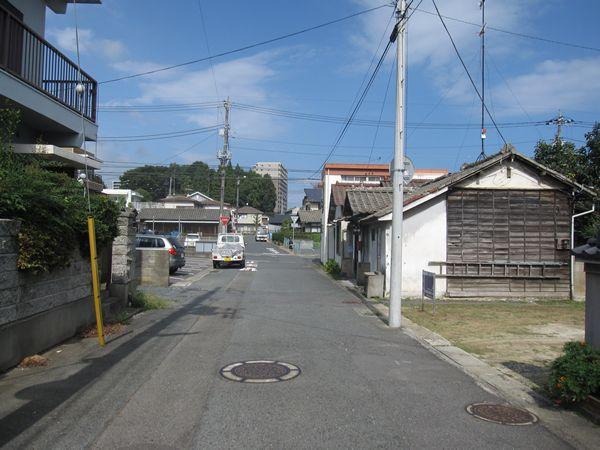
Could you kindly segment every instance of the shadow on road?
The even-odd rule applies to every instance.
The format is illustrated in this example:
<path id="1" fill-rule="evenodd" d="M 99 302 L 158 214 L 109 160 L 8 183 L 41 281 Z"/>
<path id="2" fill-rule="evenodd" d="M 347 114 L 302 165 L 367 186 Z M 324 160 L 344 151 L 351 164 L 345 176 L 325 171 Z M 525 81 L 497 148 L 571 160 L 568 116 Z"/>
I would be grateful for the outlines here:
<path id="1" fill-rule="evenodd" d="M 209 305 L 197 304 L 208 299 L 219 289 L 214 289 L 204 293 L 193 300 L 187 305 L 175 311 L 157 322 L 139 334 L 103 356 L 82 360 L 90 365 L 65 379 L 40 384 L 23 389 L 16 394 L 17 398 L 31 401 L 0 419 L 0 448 L 5 445 L 83 389 L 94 382 L 118 363 L 134 352 L 150 339 L 156 337 L 183 335 L 187 333 L 168 333 L 161 335 L 160 331 L 186 315 L 211 316 L 219 315 L 225 318 L 234 318 L 236 312 L 213 307 Z"/>

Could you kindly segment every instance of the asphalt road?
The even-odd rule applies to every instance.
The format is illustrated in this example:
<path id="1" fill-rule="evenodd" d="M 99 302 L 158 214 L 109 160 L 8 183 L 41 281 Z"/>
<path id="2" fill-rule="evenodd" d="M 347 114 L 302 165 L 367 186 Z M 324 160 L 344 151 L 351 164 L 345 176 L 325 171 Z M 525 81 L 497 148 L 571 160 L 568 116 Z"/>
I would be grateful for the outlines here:
<path id="1" fill-rule="evenodd" d="M 347 448 L 569 448 L 540 425 L 517 427 L 503 426 L 474 419 L 464 411 L 470 402 L 499 401 L 459 370 L 439 359 L 404 333 L 388 329 L 352 296 L 318 271 L 310 260 L 292 256 L 263 243 L 248 242 L 248 258 L 257 271 L 233 269 L 211 270 L 207 276 L 185 288 L 171 288 L 169 294 L 178 304 L 173 309 L 146 314 L 133 323 L 136 331 L 96 351 L 90 343 L 83 361 L 8 376 L 0 381 L 0 443 L 7 447 L 52 448 Z M 290 381 L 267 384 L 238 383 L 222 379 L 218 369 L 236 361 L 264 359 L 286 361 L 301 367 L 301 375 Z"/>

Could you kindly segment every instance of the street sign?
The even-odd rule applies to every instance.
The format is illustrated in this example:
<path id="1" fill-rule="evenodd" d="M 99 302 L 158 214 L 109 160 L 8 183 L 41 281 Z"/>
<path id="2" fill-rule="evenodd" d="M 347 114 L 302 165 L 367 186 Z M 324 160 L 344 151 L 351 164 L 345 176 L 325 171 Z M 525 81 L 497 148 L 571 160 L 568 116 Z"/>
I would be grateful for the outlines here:
<path id="1" fill-rule="evenodd" d="M 404 185 L 408 184 L 412 181 L 415 172 L 415 168 L 414 164 L 410 158 L 404 155 L 404 170 L 403 175 Z M 395 166 L 394 159 L 392 159 L 391 166 L 391 170 L 393 173 Z"/>
<path id="2" fill-rule="evenodd" d="M 227 225 L 229 221 L 229 217 L 227 216 L 220 216 L 220 221 L 223 226 L 227 226 Z"/>
<path id="3" fill-rule="evenodd" d="M 422 294 L 423 296 L 431 299 L 435 299 L 435 273 L 423 270 Z"/>
<path id="4" fill-rule="evenodd" d="M 289 217 L 291 218 L 293 224 L 296 224 L 298 220 L 299 217 L 297 215 L 293 215 Z"/>
<path id="5" fill-rule="evenodd" d="M 433 302 L 433 311 L 435 314 L 435 273 L 423 270 L 422 273 L 422 301 L 421 310 L 425 309 L 424 308 L 424 298 L 430 298 Z"/>

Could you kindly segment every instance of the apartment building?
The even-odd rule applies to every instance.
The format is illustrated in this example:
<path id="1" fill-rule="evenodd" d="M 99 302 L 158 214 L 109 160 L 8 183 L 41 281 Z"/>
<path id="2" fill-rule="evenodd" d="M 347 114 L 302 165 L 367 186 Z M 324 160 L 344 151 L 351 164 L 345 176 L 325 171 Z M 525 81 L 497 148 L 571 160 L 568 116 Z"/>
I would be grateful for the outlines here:
<path id="1" fill-rule="evenodd" d="M 276 191 L 276 204 L 273 212 L 276 214 L 283 214 L 287 209 L 288 187 L 288 176 L 287 169 L 279 162 L 257 162 L 253 167 L 253 171 L 261 175 L 268 175 L 272 178 Z"/>
<path id="2" fill-rule="evenodd" d="M 21 112 L 21 119 L 14 141 L 14 151 L 18 153 L 34 153 L 51 160 L 62 162 L 75 176 L 79 170 L 88 169 L 90 188 L 103 189 L 99 183 L 93 183 L 93 171 L 101 168 L 101 162 L 91 153 L 84 150 L 84 141 L 96 141 L 98 129 L 96 114 L 97 110 L 97 83 L 83 68 L 79 71 L 76 63 L 63 54 L 45 39 L 46 13 L 64 14 L 72 0 L 0 0 L 0 83 L 0 107 L 17 107 Z M 100 4 L 101 0 L 83 0 L 76 3 Z"/>

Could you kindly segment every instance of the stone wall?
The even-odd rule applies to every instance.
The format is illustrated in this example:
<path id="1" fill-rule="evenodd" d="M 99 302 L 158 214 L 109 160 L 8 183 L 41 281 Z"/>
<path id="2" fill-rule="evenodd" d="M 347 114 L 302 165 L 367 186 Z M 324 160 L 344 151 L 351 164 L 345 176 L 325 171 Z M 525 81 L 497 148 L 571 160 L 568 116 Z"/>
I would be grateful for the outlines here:
<path id="1" fill-rule="evenodd" d="M 122 308 L 126 306 L 132 289 L 131 284 L 135 277 L 135 238 L 137 230 L 136 221 L 137 213 L 133 210 L 122 211 L 118 219 L 118 235 L 113 242 L 112 249 L 112 261 L 110 291 L 112 297 L 116 297 L 118 305 Z"/>
<path id="2" fill-rule="evenodd" d="M 90 262 L 77 254 L 69 267 L 47 273 L 35 274 L 17 270 L 18 243 L 16 239 L 20 225 L 18 221 L 0 219 L 0 371 L 16 364 L 24 357 L 44 350 L 74 335 L 78 329 L 93 322 L 94 316 L 92 297 Z"/>

